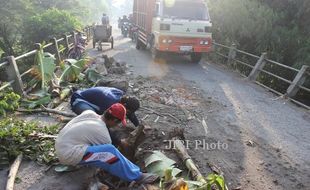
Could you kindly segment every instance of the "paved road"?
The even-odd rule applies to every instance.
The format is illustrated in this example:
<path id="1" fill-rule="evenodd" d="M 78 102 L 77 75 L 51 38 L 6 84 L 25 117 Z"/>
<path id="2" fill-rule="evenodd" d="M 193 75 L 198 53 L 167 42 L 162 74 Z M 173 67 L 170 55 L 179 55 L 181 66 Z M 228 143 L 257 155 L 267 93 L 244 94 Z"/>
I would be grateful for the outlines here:
<path id="1" fill-rule="evenodd" d="M 152 61 L 151 54 L 147 51 L 139 51 L 135 49 L 135 44 L 129 39 L 118 36 L 116 38 L 116 46 L 114 50 L 105 52 L 106 55 L 113 56 L 117 60 L 126 62 L 131 65 L 135 75 L 163 77 L 170 72 L 178 72 L 185 80 L 194 81 L 205 93 L 205 97 L 211 97 L 227 107 L 227 112 L 235 112 L 238 120 L 244 127 L 258 136 L 265 139 L 276 146 L 283 147 L 289 150 L 290 156 L 295 157 L 301 163 L 309 162 L 310 153 L 310 149 L 308 145 L 310 144 L 310 115 L 306 110 L 299 108 L 293 104 L 284 100 L 279 99 L 271 93 L 260 87 L 247 81 L 237 74 L 227 70 L 221 66 L 204 62 L 197 64 L 191 63 L 188 58 L 180 56 L 165 57 L 165 61 L 161 60 L 157 62 Z M 98 53 L 97 51 L 92 51 L 92 55 Z"/>
<path id="2" fill-rule="evenodd" d="M 139 51 L 135 49 L 135 44 L 130 41 L 130 39 L 124 38 L 118 35 L 116 38 L 116 45 L 114 50 L 104 52 L 117 60 L 126 62 L 131 65 L 135 75 L 163 77 L 171 72 L 175 72 L 182 76 L 185 80 L 194 81 L 198 87 L 202 89 L 206 98 L 210 98 L 222 105 L 226 109 L 218 110 L 213 116 L 220 120 L 224 120 L 239 127 L 246 135 L 243 140 L 253 139 L 261 144 L 265 144 L 280 151 L 290 163 L 303 173 L 310 174 L 310 129 L 310 116 L 308 111 L 298 107 L 291 103 L 278 98 L 273 94 L 258 86 L 249 82 L 235 73 L 226 69 L 222 66 L 203 61 L 199 64 L 191 63 L 188 58 L 177 56 L 171 56 L 157 62 L 152 61 L 150 53 L 146 51 Z M 97 51 L 92 50 L 91 55 L 98 54 Z M 253 163 L 245 161 L 244 165 Z M 305 177 L 310 179 L 310 175 Z"/>
<path id="3" fill-rule="evenodd" d="M 204 61 L 199 64 L 190 63 L 189 59 L 176 56 L 168 57 L 158 62 L 153 62 L 150 53 L 145 51 L 136 51 L 134 43 L 117 35 L 115 49 L 103 52 L 120 61 L 125 61 L 131 65 L 135 75 L 152 76 L 160 78 L 172 73 L 180 76 L 186 81 L 193 81 L 195 86 L 201 89 L 206 100 L 213 102 L 212 112 L 206 108 L 206 118 L 211 135 L 217 139 L 222 139 L 230 142 L 228 152 L 197 152 L 190 150 L 192 154 L 196 158 L 204 174 L 207 172 L 206 162 L 215 163 L 223 169 L 229 186 L 236 187 L 240 185 L 243 189 L 255 190 L 268 189 L 310 189 L 310 165 L 309 161 L 310 153 L 310 119 L 309 112 L 283 100 L 279 99 L 271 93 L 260 87 L 245 80 L 236 73 L 230 71 L 219 65 L 208 63 Z M 23 185 L 31 184 L 29 189 L 79 189 L 86 179 L 85 174 L 92 176 L 92 171 L 85 171 L 89 168 L 65 175 L 57 175 L 52 171 L 45 173 L 43 168 L 32 163 L 28 164 L 24 162 L 19 173 L 26 176 L 27 181 L 24 181 Z M 0 176 L 0 189 L 4 187 L 6 171 L 1 171 Z M 256 146 L 252 147 L 244 145 L 246 140 L 252 140 Z M 103 54 L 95 50 L 88 50 L 92 56 Z M 189 130 L 203 131 L 204 129 L 194 129 Z"/>

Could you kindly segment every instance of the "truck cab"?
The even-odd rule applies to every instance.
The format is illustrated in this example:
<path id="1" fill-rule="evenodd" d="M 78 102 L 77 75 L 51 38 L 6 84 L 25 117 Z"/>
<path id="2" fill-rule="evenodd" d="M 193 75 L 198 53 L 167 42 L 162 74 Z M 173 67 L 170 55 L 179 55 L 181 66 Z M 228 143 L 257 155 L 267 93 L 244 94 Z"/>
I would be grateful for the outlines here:
<path id="1" fill-rule="evenodd" d="M 150 31 L 144 32 L 140 32 L 139 37 L 141 36 L 141 42 L 147 47 L 151 49 L 154 58 L 159 57 L 163 52 L 183 54 L 191 55 L 192 62 L 198 62 L 202 59 L 202 54 L 211 51 L 212 37 L 211 29 L 212 25 L 206 3 L 202 0 L 144 0 L 148 9 L 148 12 L 153 11 L 150 21 L 146 20 L 145 22 L 151 22 L 150 24 L 146 23 L 146 27 L 149 25 Z"/>

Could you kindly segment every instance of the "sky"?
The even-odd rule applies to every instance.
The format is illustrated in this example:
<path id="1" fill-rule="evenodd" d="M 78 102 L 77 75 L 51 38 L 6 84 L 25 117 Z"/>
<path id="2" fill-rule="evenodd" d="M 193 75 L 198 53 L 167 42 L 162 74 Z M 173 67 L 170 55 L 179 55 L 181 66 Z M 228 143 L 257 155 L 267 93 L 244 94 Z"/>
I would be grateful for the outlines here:
<path id="1" fill-rule="evenodd" d="M 118 7 L 121 5 L 125 4 L 126 0 L 113 0 L 112 2 L 113 6 Z"/>
<path id="2" fill-rule="evenodd" d="M 112 6 L 110 11 L 114 14 L 109 15 L 111 16 L 111 17 L 115 19 L 116 18 L 124 16 L 122 15 L 127 15 L 131 13 L 132 13 L 133 5 L 133 0 L 112 0 Z"/>

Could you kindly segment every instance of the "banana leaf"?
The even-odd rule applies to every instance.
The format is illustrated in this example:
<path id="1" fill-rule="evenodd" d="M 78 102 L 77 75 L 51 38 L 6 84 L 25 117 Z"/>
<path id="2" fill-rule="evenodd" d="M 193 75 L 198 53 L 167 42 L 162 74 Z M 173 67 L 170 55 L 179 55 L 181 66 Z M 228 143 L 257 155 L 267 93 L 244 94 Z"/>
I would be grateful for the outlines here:
<path id="1" fill-rule="evenodd" d="M 94 69 L 88 69 L 86 72 L 86 79 L 90 82 L 96 83 L 97 82 L 104 77 Z"/>
<path id="2" fill-rule="evenodd" d="M 46 96 L 44 97 L 37 99 L 39 100 L 35 100 L 29 101 L 31 100 L 26 100 L 21 104 L 23 105 L 29 109 L 33 109 L 39 106 L 49 104 L 47 103 L 51 102 L 51 98 L 50 96 Z"/>
<path id="3" fill-rule="evenodd" d="M 65 64 L 65 69 L 61 76 L 59 81 L 60 83 L 60 84 L 64 82 L 74 82 L 78 80 L 80 75 L 85 69 L 89 63 L 89 59 L 82 59 L 77 61 L 77 60 L 72 59 L 68 59 L 65 61 L 67 64 L 66 66 Z"/>
<path id="4" fill-rule="evenodd" d="M 161 152 L 159 151 L 153 151 L 153 154 L 152 154 L 148 157 L 145 159 L 145 165 L 146 169 L 149 173 L 153 173 L 158 175 L 162 177 L 165 176 L 165 171 L 169 169 L 173 170 L 172 171 L 172 176 L 175 177 L 179 175 L 179 174 L 183 171 L 175 167 L 176 162 L 173 160 L 169 158 Z"/>
<path id="5" fill-rule="evenodd" d="M 35 79 L 33 79 L 38 81 L 36 82 L 41 82 L 41 89 L 46 91 L 49 84 L 53 77 L 53 74 L 56 68 L 55 59 L 54 55 L 47 53 L 43 51 L 43 48 L 41 48 L 37 53 L 35 57 L 35 61 L 37 64 L 33 69 L 31 73 L 33 74 Z"/>
<path id="6" fill-rule="evenodd" d="M 22 101 L 21 105 L 29 109 L 33 109 L 42 105 L 46 105 L 52 101 L 51 96 L 50 94 L 43 90 L 39 91 L 34 94 L 32 94 L 29 96 L 34 98 L 33 99 L 29 99 L 23 100 Z"/>

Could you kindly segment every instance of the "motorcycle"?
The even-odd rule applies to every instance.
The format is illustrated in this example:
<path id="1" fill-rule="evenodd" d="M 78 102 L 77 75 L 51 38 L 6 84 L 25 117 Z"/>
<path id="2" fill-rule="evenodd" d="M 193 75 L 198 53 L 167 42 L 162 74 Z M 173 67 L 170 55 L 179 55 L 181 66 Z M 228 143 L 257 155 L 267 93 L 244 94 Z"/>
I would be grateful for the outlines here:
<path id="1" fill-rule="evenodd" d="M 80 33 L 79 32 L 76 36 L 76 38 L 73 46 L 68 52 L 68 56 L 66 56 L 70 59 L 74 59 L 79 60 L 83 57 L 83 55 L 86 49 L 85 48 L 87 45 L 87 38 L 84 34 Z"/>
<path id="2" fill-rule="evenodd" d="M 130 23 L 126 22 L 125 21 L 122 25 L 122 35 L 125 37 L 127 37 L 129 33 L 130 25 Z"/>

